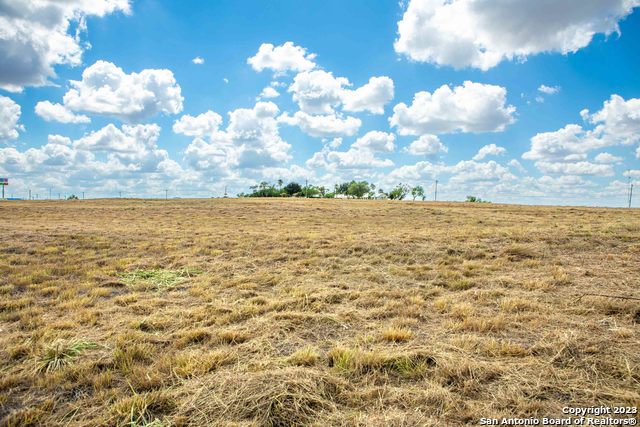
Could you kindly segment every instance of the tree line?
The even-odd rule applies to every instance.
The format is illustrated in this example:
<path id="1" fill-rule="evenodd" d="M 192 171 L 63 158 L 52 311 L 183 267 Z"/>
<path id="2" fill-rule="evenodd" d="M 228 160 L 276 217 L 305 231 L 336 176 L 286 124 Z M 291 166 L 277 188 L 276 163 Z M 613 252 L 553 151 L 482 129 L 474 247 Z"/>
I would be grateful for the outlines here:
<path id="1" fill-rule="evenodd" d="M 425 200 L 425 191 L 423 187 L 419 185 L 413 187 L 405 184 L 399 184 L 386 193 L 382 188 L 377 188 L 375 184 L 364 181 L 356 181 L 354 180 L 334 185 L 332 191 L 323 186 L 317 186 L 306 184 L 303 186 L 296 182 L 290 182 L 285 185 L 283 180 L 279 180 L 275 183 L 271 183 L 264 181 L 250 187 L 250 193 L 239 193 L 237 197 L 298 197 L 321 198 L 334 198 L 340 195 L 350 198 L 363 199 L 378 199 L 401 200 L 410 195 L 414 201 L 418 198 Z"/>

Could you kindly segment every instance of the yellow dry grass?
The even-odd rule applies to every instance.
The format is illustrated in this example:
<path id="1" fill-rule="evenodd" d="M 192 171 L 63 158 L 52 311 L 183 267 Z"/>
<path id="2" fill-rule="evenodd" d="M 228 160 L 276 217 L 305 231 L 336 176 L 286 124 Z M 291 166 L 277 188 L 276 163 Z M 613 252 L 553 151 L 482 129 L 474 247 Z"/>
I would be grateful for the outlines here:
<path id="1" fill-rule="evenodd" d="M 638 210 L 342 200 L 133 200 L 0 203 L 3 228 L 0 238 L 0 425 L 95 426 L 235 425 L 239 426 L 352 425 L 476 425 L 481 417 L 525 417 L 562 416 L 562 406 L 632 406 L 640 403 L 640 302 L 581 294 L 638 295 L 640 271 L 640 214 Z"/>

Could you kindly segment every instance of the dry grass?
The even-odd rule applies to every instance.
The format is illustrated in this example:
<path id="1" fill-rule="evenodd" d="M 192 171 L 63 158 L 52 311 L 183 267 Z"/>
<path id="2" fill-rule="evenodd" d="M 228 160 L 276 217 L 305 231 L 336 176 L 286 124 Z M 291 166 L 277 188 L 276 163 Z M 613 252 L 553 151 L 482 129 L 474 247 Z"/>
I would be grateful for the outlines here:
<path id="1" fill-rule="evenodd" d="M 51 426 L 176 426 L 477 425 L 479 418 L 562 416 L 562 406 L 634 406 L 640 402 L 640 305 L 635 301 L 579 295 L 597 293 L 638 296 L 640 263 L 640 213 L 636 210 L 330 200 L 192 200 L 170 201 L 106 200 L 102 201 L 0 203 L 5 232 L 0 237 L 0 426 L 46 425 Z"/>

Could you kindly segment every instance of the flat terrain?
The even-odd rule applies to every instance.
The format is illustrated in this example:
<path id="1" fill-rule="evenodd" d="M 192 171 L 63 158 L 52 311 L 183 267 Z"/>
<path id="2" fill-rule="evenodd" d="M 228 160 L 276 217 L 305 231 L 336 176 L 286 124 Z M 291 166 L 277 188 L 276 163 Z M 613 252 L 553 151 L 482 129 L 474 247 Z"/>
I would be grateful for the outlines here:
<path id="1" fill-rule="evenodd" d="M 590 295 L 640 296 L 640 210 L 344 200 L 217 200 L 124 200 L 0 203 L 3 222 L 0 238 L 0 421 L 1 426 L 28 425 L 63 426 L 295 425 L 348 426 L 477 425 L 481 417 L 527 417 L 562 416 L 562 406 L 631 406 L 640 404 L 640 301 Z"/>

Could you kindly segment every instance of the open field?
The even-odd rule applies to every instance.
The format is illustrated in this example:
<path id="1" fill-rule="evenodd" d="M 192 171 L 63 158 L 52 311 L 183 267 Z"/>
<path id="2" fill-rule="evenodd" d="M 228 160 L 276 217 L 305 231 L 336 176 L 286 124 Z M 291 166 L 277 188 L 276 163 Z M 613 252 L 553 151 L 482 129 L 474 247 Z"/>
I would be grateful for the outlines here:
<path id="1" fill-rule="evenodd" d="M 219 200 L 160 201 L 0 202 L 3 225 L 0 245 L 0 426 L 193 425 L 356 425 L 360 426 L 477 425 L 480 417 L 527 417 L 562 416 L 562 406 L 637 406 L 640 402 L 640 301 L 585 295 L 591 293 L 640 296 L 640 210 L 343 200 Z"/>

